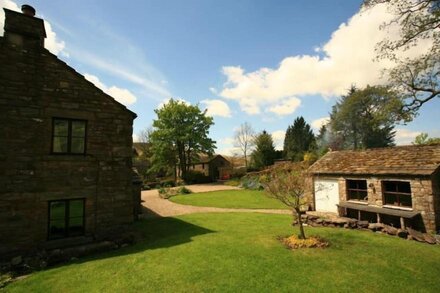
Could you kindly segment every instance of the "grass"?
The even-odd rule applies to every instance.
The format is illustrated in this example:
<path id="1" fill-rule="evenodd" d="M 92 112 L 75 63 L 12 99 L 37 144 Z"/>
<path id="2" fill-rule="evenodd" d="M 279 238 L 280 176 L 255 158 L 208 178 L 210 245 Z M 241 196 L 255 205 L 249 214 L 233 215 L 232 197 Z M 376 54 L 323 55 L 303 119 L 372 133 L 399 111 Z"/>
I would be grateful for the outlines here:
<path id="1" fill-rule="evenodd" d="M 172 218 L 160 218 L 140 221 L 135 226 L 144 235 L 144 239 L 135 245 L 119 250 L 76 261 L 66 265 L 35 273 L 27 278 L 6 286 L 6 292 L 203 292 L 352 292 L 440 292 L 440 247 L 368 232 L 333 228 L 307 228 L 306 233 L 325 237 L 331 244 L 330 248 L 316 249 L 288 250 L 275 237 L 292 233 L 291 218 L 286 215 L 277 215 L 226 213 L 222 214 L 195 214 Z"/>
<path id="2" fill-rule="evenodd" d="M 187 195 L 181 195 L 173 197 L 170 200 L 176 203 L 188 205 L 211 207 L 230 208 L 243 208 L 266 209 L 288 209 L 285 205 L 275 199 L 270 198 L 265 195 L 264 191 L 246 190 L 227 190 L 223 191 L 219 191 L 198 193 Z"/>

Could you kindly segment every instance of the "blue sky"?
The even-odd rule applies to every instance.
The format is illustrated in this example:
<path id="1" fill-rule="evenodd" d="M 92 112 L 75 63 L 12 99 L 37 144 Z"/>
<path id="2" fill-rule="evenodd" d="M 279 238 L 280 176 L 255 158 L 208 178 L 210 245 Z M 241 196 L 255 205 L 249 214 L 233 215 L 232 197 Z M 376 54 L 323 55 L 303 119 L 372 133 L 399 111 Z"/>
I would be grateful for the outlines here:
<path id="1" fill-rule="evenodd" d="M 228 153 L 232 151 L 231 139 L 234 128 L 247 120 L 258 132 L 264 129 L 273 134 L 278 144 L 282 143 L 283 131 L 300 115 L 316 127 L 326 118 L 337 97 L 353 84 L 362 85 L 384 82 L 379 74 L 380 62 L 372 62 L 375 41 L 386 32 L 378 31 L 378 26 L 387 16 L 383 9 L 359 15 L 360 1 L 351 0 L 293 1 L 213 1 L 209 0 L 165 1 L 60 1 L 36 1 L 26 2 L 35 7 L 38 15 L 48 21 L 50 30 L 47 47 L 74 68 L 139 115 L 134 126 L 135 134 L 152 123 L 155 108 L 169 97 L 176 97 L 208 109 L 216 121 L 210 135 L 218 142 L 219 152 Z M 421 109 L 420 116 L 406 126 L 398 125 L 397 143 L 408 143 L 421 131 L 440 137 L 437 117 L 440 112 L 440 98 Z M 1 5 L 11 8 L 25 3 L 9 0 L 0 0 Z"/>

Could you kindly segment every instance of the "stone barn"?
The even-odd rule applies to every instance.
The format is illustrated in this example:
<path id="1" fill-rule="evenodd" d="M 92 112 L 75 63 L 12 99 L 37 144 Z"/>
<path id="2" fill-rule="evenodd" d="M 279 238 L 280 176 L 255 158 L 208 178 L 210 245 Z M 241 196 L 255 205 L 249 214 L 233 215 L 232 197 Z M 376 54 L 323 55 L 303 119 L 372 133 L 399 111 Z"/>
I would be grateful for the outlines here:
<path id="1" fill-rule="evenodd" d="M 4 37 L 0 37 L 0 237 L 0 258 L 5 258 L 14 254 L 91 242 L 110 233 L 117 228 L 133 222 L 139 210 L 139 188 L 133 189 L 132 156 L 132 125 L 136 115 L 92 84 L 72 68 L 43 47 L 46 34 L 43 20 L 34 16 L 35 11 L 31 6 L 23 5 L 23 14 L 5 9 Z"/>
<path id="2" fill-rule="evenodd" d="M 210 157 L 208 156 L 200 156 L 200 160 L 196 163 L 192 164 L 191 170 L 198 171 L 209 177 L 212 181 L 221 180 L 225 180 L 229 179 L 232 171 L 232 165 L 227 159 L 220 155 L 215 155 Z"/>
<path id="3" fill-rule="evenodd" d="M 312 165 L 309 170 L 313 177 L 314 199 L 315 210 L 319 212 L 329 212 L 373 222 L 380 222 L 392 225 L 399 228 L 410 227 L 423 231 L 434 232 L 440 230 L 440 145 L 414 146 L 402 146 L 355 151 L 334 151 L 328 153 Z"/>

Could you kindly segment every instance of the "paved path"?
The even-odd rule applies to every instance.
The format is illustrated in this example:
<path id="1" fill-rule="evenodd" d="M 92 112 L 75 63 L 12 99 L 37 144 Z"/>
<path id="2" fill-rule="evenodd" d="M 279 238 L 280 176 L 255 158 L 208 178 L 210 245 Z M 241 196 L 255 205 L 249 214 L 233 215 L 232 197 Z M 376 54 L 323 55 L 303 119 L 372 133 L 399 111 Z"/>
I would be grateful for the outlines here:
<path id="1" fill-rule="evenodd" d="M 142 204 L 145 209 L 144 217 L 149 217 L 155 216 L 166 217 L 196 213 L 204 213 L 211 212 L 209 213 L 234 212 L 251 212 L 277 214 L 290 214 L 290 210 L 266 209 L 245 209 L 241 208 L 237 209 L 231 208 L 202 207 L 178 204 L 165 199 L 160 198 L 157 190 L 151 190 L 147 191 L 142 191 L 142 198 L 143 202 Z M 218 184 L 202 184 L 196 185 L 185 186 L 195 193 L 222 190 L 236 190 L 240 188 Z"/>

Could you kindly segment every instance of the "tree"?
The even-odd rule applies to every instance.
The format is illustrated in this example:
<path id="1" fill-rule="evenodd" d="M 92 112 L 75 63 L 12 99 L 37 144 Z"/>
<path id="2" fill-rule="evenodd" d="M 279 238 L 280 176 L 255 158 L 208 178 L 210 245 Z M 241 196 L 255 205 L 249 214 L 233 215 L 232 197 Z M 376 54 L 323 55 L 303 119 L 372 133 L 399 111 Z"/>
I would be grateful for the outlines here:
<path id="1" fill-rule="evenodd" d="M 429 138 L 427 133 L 422 133 L 418 135 L 417 135 L 415 139 L 412 144 L 415 145 L 427 145 L 436 144 L 440 144 L 440 137 L 434 138 Z"/>
<path id="2" fill-rule="evenodd" d="M 273 164 L 276 157 L 276 152 L 273 140 L 271 135 L 264 130 L 263 132 L 256 136 L 254 141 L 255 145 L 255 149 L 252 154 L 252 162 L 254 167 L 260 169 Z"/>
<path id="3" fill-rule="evenodd" d="M 247 155 L 250 150 L 254 146 L 255 132 L 252 127 L 249 123 L 245 122 L 245 123 L 241 124 L 239 128 L 235 131 L 234 138 L 234 146 L 240 148 L 244 156 L 245 162 L 245 167 L 247 171 L 248 164 Z"/>
<path id="4" fill-rule="evenodd" d="M 155 110 L 157 117 L 153 122 L 153 131 L 151 134 L 151 139 L 153 158 L 153 164 L 155 168 L 159 168 L 163 166 L 174 166 L 179 165 L 180 174 L 181 178 L 185 179 L 190 166 L 198 157 L 200 153 L 212 154 L 215 147 L 215 141 L 209 138 L 209 128 L 214 124 L 213 118 L 206 115 L 206 110 L 202 112 L 198 106 L 189 105 L 183 102 L 171 99 L 167 104 L 160 108 Z"/>
<path id="5" fill-rule="evenodd" d="M 308 179 L 307 170 L 309 165 L 305 162 L 295 164 L 291 168 L 291 170 L 277 170 L 269 174 L 263 185 L 267 195 L 280 201 L 291 208 L 294 220 L 298 221 L 300 232 L 299 239 L 306 239 L 306 238 L 301 217 L 301 213 L 307 208 L 309 201 L 306 195 L 307 185 L 307 177 Z"/>
<path id="6" fill-rule="evenodd" d="M 303 117 L 299 117 L 294 120 L 293 125 L 289 125 L 286 132 L 284 142 L 284 155 L 286 159 L 297 161 L 302 161 L 305 153 L 315 148 L 316 144 L 314 135 L 310 125 L 306 123 Z"/>
<path id="7" fill-rule="evenodd" d="M 138 137 L 138 142 L 134 142 L 135 149 L 138 153 L 138 156 L 134 158 L 134 165 L 142 176 L 146 177 L 148 175 L 148 171 L 151 166 L 151 158 L 152 158 L 150 138 L 152 131 L 152 127 L 147 127 L 139 132 Z"/>
<path id="8" fill-rule="evenodd" d="M 342 140 L 343 148 L 352 149 L 357 149 L 377 147 L 384 147 L 394 145 L 394 135 L 395 137 L 394 124 L 399 121 L 404 120 L 410 115 L 402 111 L 402 99 L 393 91 L 387 87 L 379 86 L 368 86 L 364 89 L 357 89 L 352 87 L 346 96 L 342 96 L 340 100 L 333 106 L 330 116 L 330 124 L 331 130 L 336 139 L 341 138 Z"/>
<path id="9" fill-rule="evenodd" d="M 316 148 L 317 156 L 320 157 L 324 155 L 324 154 L 328 152 L 329 148 L 330 141 L 329 137 L 330 133 L 329 134 L 328 126 L 325 124 L 320 127 L 317 137 L 316 135 L 316 144 L 317 150 Z"/>
<path id="10" fill-rule="evenodd" d="M 397 65 L 387 71 L 390 77 L 391 84 L 405 99 L 403 109 L 414 116 L 421 106 L 427 102 L 437 97 L 440 97 L 440 1 L 436 0 L 364 0 L 365 8 L 383 4 L 387 5 L 388 9 L 394 16 L 392 20 L 382 25 L 383 30 L 393 24 L 397 24 L 400 29 L 400 38 L 394 39 L 386 39 L 382 41 L 377 45 L 377 59 L 389 59 L 395 62 Z M 402 57 L 402 53 L 417 45 L 423 44 L 420 49 L 427 52 L 416 57 Z"/>

